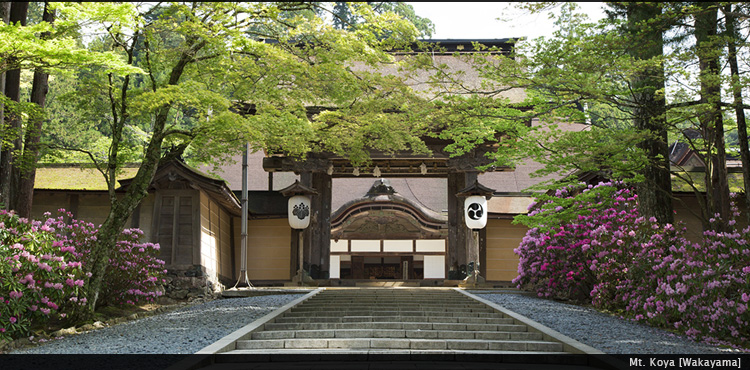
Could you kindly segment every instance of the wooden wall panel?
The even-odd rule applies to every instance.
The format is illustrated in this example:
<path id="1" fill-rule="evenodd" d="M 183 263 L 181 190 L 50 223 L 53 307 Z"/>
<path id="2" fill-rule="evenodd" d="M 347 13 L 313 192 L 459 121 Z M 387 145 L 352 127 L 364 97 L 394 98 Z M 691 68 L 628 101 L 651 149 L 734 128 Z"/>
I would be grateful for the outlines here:
<path id="1" fill-rule="evenodd" d="M 219 223 L 219 274 L 223 276 L 233 278 L 235 277 L 232 270 L 231 239 L 231 231 L 230 227 L 231 217 L 228 213 L 221 209 L 219 213 L 220 218 Z"/>
<path id="2" fill-rule="evenodd" d="M 201 191 L 200 194 L 200 255 L 201 265 L 204 266 L 206 273 L 212 281 L 216 281 L 217 277 L 217 271 L 216 248 L 217 241 L 214 231 L 211 208 L 213 203 L 205 193 Z"/>
<path id="3" fill-rule="evenodd" d="M 175 246 L 176 250 L 175 264 L 186 265 L 197 263 L 195 262 L 193 256 L 194 245 L 193 204 L 194 200 L 192 196 L 176 196 L 178 214 L 177 215 L 177 242 Z"/>
<path id="4" fill-rule="evenodd" d="M 290 280 L 291 246 L 291 229 L 286 218 L 280 219 L 248 220 L 247 252 L 248 276 L 250 280 Z M 241 239 L 240 232 L 235 232 L 235 250 L 236 272 L 240 273 Z M 240 231 L 241 218 L 234 218 L 235 230 Z"/>
<path id="5" fill-rule="evenodd" d="M 510 281 L 517 276 L 517 269 L 519 258 L 513 251 L 520 244 L 528 229 L 524 226 L 520 225 L 512 225 L 510 220 L 504 220 L 492 219 L 488 221 L 486 233 L 487 237 L 486 264 L 487 281 Z"/>

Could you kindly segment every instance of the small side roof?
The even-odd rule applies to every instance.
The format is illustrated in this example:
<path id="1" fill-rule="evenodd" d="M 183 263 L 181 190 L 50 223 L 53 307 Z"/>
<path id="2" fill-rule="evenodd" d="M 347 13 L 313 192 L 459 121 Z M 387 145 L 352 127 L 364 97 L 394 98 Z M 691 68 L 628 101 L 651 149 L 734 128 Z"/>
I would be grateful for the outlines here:
<path id="1" fill-rule="evenodd" d="M 227 211 L 236 216 L 241 215 L 241 203 L 224 180 L 211 176 L 189 166 L 179 159 L 175 159 L 159 165 L 155 175 L 151 184 L 151 188 L 158 188 L 159 184 L 165 182 L 172 182 L 179 178 L 183 179 L 189 183 L 190 187 L 203 190 L 211 197 L 224 207 Z M 132 181 L 132 176 L 131 178 L 119 180 L 123 188 L 127 188 Z"/>

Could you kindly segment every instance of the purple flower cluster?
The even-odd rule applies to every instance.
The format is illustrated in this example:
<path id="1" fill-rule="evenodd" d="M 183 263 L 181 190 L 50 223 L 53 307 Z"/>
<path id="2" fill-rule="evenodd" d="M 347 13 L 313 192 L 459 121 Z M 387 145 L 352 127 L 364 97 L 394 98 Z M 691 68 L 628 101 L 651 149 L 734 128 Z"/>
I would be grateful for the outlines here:
<path id="1" fill-rule="evenodd" d="M 42 324 L 53 318 L 62 319 L 72 319 L 89 308 L 85 287 L 92 275 L 87 268 L 87 258 L 91 250 L 96 247 L 98 229 L 93 224 L 73 219 L 70 213 L 60 210 L 61 215 L 56 218 L 48 218 L 43 222 L 20 218 L 12 212 L 0 211 L 0 341 L 28 335 L 33 325 Z M 111 259 L 100 295 L 109 304 L 152 300 L 161 293 L 160 278 L 164 272 L 163 262 L 157 259 L 158 245 L 137 242 L 143 232 L 131 228 L 123 237 Z"/>
<path id="2" fill-rule="evenodd" d="M 110 256 L 108 272 L 102 284 L 107 286 L 105 293 L 101 297 L 105 303 L 117 305 L 122 304 L 134 304 L 144 301 L 150 302 L 163 294 L 162 283 L 164 282 L 162 275 L 166 273 L 165 262 L 155 257 L 159 254 L 159 245 L 151 243 L 138 243 L 143 233 L 140 229 L 124 229 L 122 239 L 117 244 L 117 250 Z"/>
<path id="3" fill-rule="evenodd" d="M 702 243 L 694 243 L 685 239 L 685 230 L 670 224 L 659 225 L 654 218 L 646 219 L 638 214 L 636 192 L 619 184 L 604 183 L 577 191 L 571 188 L 560 190 L 556 195 L 532 206 L 530 215 L 538 224 L 532 228 L 515 251 L 520 255 L 519 274 L 514 281 L 521 288 L 535 291 L 544 297 L 590 302 L 596 307 L 619 313 L 624 317 L 675 330 L 701 341 L 747 349 L 750 338 L 750 248 L 750 229 L 725 232 L 705 231 Z M 559 213 L 572 210 L 577 216 L 562 218 Z M 737 222 L 728 222 L 733 228 Z M 734 217 L 739 215 L 735 207 Z"/>

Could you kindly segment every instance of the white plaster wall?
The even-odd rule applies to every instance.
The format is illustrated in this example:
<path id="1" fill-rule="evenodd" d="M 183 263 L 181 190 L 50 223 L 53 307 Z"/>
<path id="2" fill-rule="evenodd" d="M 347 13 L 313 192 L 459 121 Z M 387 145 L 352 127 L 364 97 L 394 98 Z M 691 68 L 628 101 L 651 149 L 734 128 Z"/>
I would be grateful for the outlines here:
<path id="1" fill-rule="evenodd" d="M 384 240 L 383 251 L 386 252 L 413 252 L 413 240 Z"/>
<path id="2" fill-rule="evenodd" d="M 352 240 L 351 249 L 352 252 L 380 252 L 380 240 Z"/>
<path id="3" fill-rule="evenodd" d="M 445 252 L 445 246 L 446 242 L 445 239 L 433 239 L 429 240 L 416 240 L 416 252 Z"/>
<path id="4" fill-rule="evenodd" d="M 336 240 L 331 240 L 330 249 L 331 252 L 347 252 L 348 250 L 348 240 L 342 240 L 334 241 Z"/>
<path id="5" fill-rule="evenodd" d="M 334 256 L 330 256 L 329 275 L 330 279 L 339 279 L 340 277 L 340 260 L 339 256 L 335 255 Z"/>
<path id="6" fill-rule="evenodd" d="M 445 278 L 445 256 L 433 256 L 429 255 L 424 257 L 424 279 L 441 279 Z"/>

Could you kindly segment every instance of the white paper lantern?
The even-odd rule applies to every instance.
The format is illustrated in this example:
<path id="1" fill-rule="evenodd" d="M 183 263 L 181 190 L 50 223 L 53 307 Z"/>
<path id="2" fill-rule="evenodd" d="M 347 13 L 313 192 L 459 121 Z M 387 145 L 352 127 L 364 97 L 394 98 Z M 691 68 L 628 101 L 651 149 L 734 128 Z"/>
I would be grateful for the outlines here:
<path id="1" fill-rule="evenodd" d="M 465 221 L 468 228 L 473 229 L 481 229 L 485 227 L 487 222 L 487 199 L 483 196 L 470 196 L 466 198 L 464 207 Z"/>
<path id="2" fill-rule="evenodd" d="M 309 226 L 311 213 L 310 206 L 310 201 L 309 197 L 300 195 L 289 197 L 288 206 L 288 217 L 290 226 L 294 229 L 304 229 Z"/>

